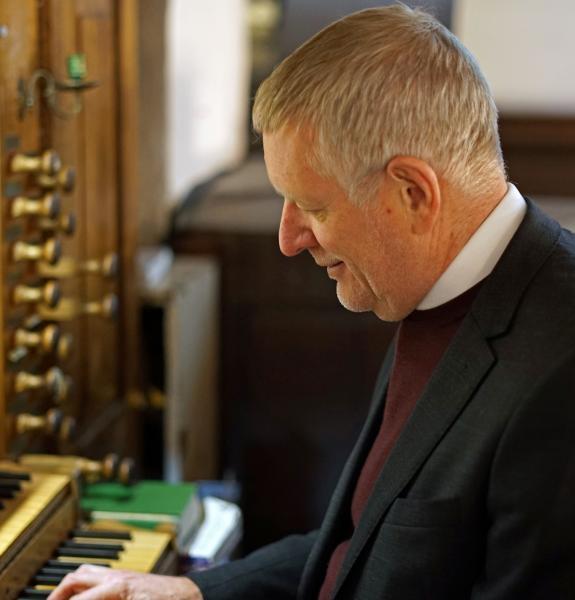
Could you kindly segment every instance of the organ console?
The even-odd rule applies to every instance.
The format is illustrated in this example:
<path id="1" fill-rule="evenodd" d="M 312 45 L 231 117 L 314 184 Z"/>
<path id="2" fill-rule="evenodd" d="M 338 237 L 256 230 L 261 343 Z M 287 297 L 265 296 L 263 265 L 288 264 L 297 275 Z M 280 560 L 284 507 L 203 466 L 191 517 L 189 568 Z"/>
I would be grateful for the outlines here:
<path id="1" fill-rule="evenodd" d="M 2 462 L 0 466 L 0 575 L 0 587 L 2 598 L 23 600 L 47 597 L 66 574 L 84 563 L 98 564 L 112 568 L 124 568 L 136 571 L 175 574 L 176 555 L 173 549 L 170 535 L 158 532 L 140 531 L 104 531 L 82 524 L 78 506 L 77 486 L 73 477 L 60 473 L 46 473 L 26 468 L 22 465 Z"/>
<path id="2" fill-rule="evenodd" d="M 144 531 L 124 532 L 90 530 L 79 511 L 80 481 L 115 480 L 128 484 L 133 477 L 134 462 L 117 456 L 136 449 L 127 398 L 137 395 L 136 354 L 137 303 L 131 270 L 136 244 L 134 203 L 137 194 L 133 116 L 138 112 L 130 106 L 136 84 L 137 64 L 133 47 L 138 5 L 135 1 L 89 0 L 80 3 L 51 0 L 2 0 L 0 11 L 0 191 L 2 206 L 0 213 L 0 421 L 0 597 L 8 599 L 44 598 L 65 574 L 85 561 L 137 570 L 170 573 L 175 570 L 170 535 Z M 88 93 L 77 111 L 52 111 L 41 84 L 34 90 L 38 72 L 51 73 L 56 81 L 68 81 L 69 57 L 84 54 L 90 74 L 103 84 Z M 27 90 L 26 111 L 18 110 L 23 90 Z M 79 80 L 77 90 L 87 89 Z"/>

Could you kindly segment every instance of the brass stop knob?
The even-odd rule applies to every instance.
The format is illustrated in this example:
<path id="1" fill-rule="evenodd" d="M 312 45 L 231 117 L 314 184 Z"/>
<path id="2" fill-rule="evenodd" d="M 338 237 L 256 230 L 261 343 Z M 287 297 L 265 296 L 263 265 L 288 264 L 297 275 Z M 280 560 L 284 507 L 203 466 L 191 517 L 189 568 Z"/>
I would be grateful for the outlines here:
<path id="1" fill-rule="evenodd" d="M 77 425 L 76 420 L 72 417 L 64 416 L 58 434 L 58 438 L 63 442 L 67 442 L 71 440 L 75 437 L 77 429 Z"/>
<path id="2" fill-rule="evenodd" d="M 40 244 L 19 241 L 14 244 L 12 248 L 12 259 L 16 262 L 28 260 L 41 260 L 46 262 L 51 265 L 56 264 L 61 257 L 62 253 L 62 246 L 60 241 L 54 238 L 52 238 Z"/>
<path id="3" fill-rule="evenodd" d="M 83 313 L 87 315 L 96 315 L 108 318 L 115 318 L 118 312 L 119 302 L 117 296 L 114 294 L 109 294 L 100 301 L 94 301 L 84 304 L 83 309 Z"/>
<path id="4" fill-rule="evenodd" d="M 73 348 L 73 336 L 68 333 L 61 335 L 57 345 L 56 352 L 57 356 L 60 361 L 64 361 L 68 360 L 71 355 Z"/>
<path id="5" fill-rule="evenodd" d="M 70 236 L 74 234 L 76 230 L 76 216 L 72 213 L 65 214 L 52 219 L 48 218 L 41 219 L 38 223 L 38 227 L 42 230 L 48 232 L 60 232 L 67 236 Z"/>
<path id="6" fill-rule="evenodd" d="M 16 433 L 20 435 L 25 433 L 34 432 L 42 432 L 51 435 L 56 435 L 63 441 L 68 441 L 74 436 L 76 427 L 75 420 L 71 417 L 64 416 L 60 410 L 56 409 L 49 409 L 45 415 L 38 415 L 22 413 L 15 416 L 15 427 Z"/>
<path id="7" fill-rule="evenodd" d="M 121 460 L 117 470 L 116 480 L 123 484 L 128 485 L 134 482 L 135 476 L 135 461 L 131 458 L 125 458 Z"/>
<path id="8" fill-rule="evenodd" d="M 43 431 L 49 434 L 54 434 L 58 432 L 63 420 L 63 415 L 61 411 L 57 409 L 51 409 L 44 415 L 36 415 L 25 413 L 18 414 L 15 418 L 16 433 L 21 434 L 34 431 Z"/>
<path id="9" fill-rule="evenodd" d="M 59 155 L 53 150 L 45 150 L 42 154 L 31 155 L 19 153 L 12 156 L 9 166 L 10 173 L 32 173 L 43 174 L 53 176 L 61 169 L 61 161 Z"/>
<path id="10" fill-rule="evenodd" d="M 65 257 L 59 261 L 57 266 L 51 267 L 45 264 L 41 264 L 38 271 L 41 276 L 58 278 L 58 279 L 75 277 L 84 274 L 96 274 L 108 278 L 112 278 L 117 275 L 119 262 L 117 254 L 111 252 L 102 259 L 91 259 L 86 261 L 80 262 L 74 257 Z"/>
<path id="11" fill-rule="evenodd" d="M 81 476 L 83 480 L 91 483 L 103 480 L 115 480 L 125 484 L 133 482 L 134 468 L 134 463 L 132 459 L 126 458 L 122 460 L 115 454 L 107 454 L 102 461 L 89 459 L 80 456 L 66 455 L 25 454 L 20 456 L 19 463 L 34 472 L 43 472 L 65 474 L 72 477 Z"/>
<path id="12" fill-rule="evenodd" d="M 61 288 L 57 282 L 51 280 L 40 286 L 28 286 L 22 284 L 15 286 L 13 293 L 13 299 L 16 304 L 37 303 L 42 303 L 50 307 L 56 307 L 61 297 Z"/>
<path id="13" fill-rule="evenodd" d="M 40 174 L 36 179 L 39 186 L 45 189 L 59 189 L 67 193 L 72 192 L 75 186 L 76 176 L 75 168 L 68 166 L 67 167 L 63 167 L 54 175 Z"/>
<path id="14" fill-rule="evenodd" d="M 13 199 L 10 208 L 10 217 L 17 218 L 24 216 L 39 216 L 54 219 L 59 215 L 61 204 L 61 199 L 58 193 L 50 193 L 38 198 L 32 198 L 23 196 L 19 196 Z"/>
<path id="15" fill-rule="evenodd" d="M 117 276 L 119 265 L 119 261 L 117 253 L 109 253 L 102 259 L 93 259 L 85 261 L 81 266 L 82 273 L 97 274 L 111 278 Z"/>
<path id="16" fill-rule="evenodd" d="M 76 458 L 75 465 L 76 469 L 80 471 L 85 480 L 89 482 L 95 482 L 103 480 L 112 480 L 116 478 L 120 461 L 117 454 L 107 454 L 102 461 L 91 460 L 83 458 Z"/>
<path id="17" fill-rule="evenodd" d="M 70 385 L 63 373 L 58 367 L 52 367 L 43 374 L 35 374 L 27 372 L 20 372 L 16 373 L 14 383 L 14 389 L 16 393 L 35 390 L 44 390 L 52 397 L 55 402 L 59 403 L 66 399 L 68 395 Z"/>
<path id="18" fill-rule="evenodd" d="M 85 461 L 82 470 L 87 479 L 93 479 L 97 478 L 107 480 L 115 480 L 126 485 L 133 483 L 134 477 L 135 465 L 133 459 L 129 458 L 120 459 L 117 454 L 112 453 L 105 456 L 101 462 L 95 461 Z"/>
<path id="19" fill-rule="evenodd" d="M 51 353 L 56 351 L 61 340 L 59 326 L 50 324 L 37 331 L 32 331 L 22 328 L 17 329 L 14 334 L 14 342 L 15 346 L 24 347 L 37 350 L 42 353 Z"/>

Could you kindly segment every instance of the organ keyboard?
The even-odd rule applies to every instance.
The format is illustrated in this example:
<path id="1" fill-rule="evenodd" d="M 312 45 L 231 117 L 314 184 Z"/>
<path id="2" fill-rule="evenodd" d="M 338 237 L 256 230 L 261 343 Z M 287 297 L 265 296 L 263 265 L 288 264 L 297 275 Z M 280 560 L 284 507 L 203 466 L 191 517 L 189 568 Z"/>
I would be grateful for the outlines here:
<path id="1" fill-rule="evenodd" d="M 0 493 L 5 492 L 0 509 L 0 598 L 8 600 L 23 600 L 46 597 L 49 593 L 68 572 L 87 562 L 114 568 L 121 568 L 144 572 L 171 574 L 175 572 L 175 553 L 172 549 L 171 536 L 163 533 L 144 531 L 101 531 L 87 527 L 78 528 L 79 517 L 77 485 L 75 480 L 65 475 L 31 472 L 26 474 L 19 465 L 3 462 L 0 465 Z"/>

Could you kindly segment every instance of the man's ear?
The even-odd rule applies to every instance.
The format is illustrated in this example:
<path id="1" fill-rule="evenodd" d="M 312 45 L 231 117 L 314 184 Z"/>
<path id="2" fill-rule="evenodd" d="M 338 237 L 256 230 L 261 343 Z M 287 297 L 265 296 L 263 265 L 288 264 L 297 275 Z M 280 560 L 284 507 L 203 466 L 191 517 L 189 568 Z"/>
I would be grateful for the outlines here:
<path id="1" fill-rule="evenodd" d="M 433 168 L 423 160 L 408 156 L 397 156 L 390 160 L 385 169 L 387 175 L 394 183 L 400 198 L 402 207 L 412 224 L 411 229 L 413 233 L 421 235 L 429 232 L 433 226 L 439 214 L 441 202 L 441 192 L 438 178 Z"/>

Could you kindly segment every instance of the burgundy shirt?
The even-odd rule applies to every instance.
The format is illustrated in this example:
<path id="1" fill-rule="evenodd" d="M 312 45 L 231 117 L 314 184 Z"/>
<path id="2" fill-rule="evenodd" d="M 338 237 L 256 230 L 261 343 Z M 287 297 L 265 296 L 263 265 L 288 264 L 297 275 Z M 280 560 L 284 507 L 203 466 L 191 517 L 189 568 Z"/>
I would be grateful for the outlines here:
<path id="1" fill-rule="evenodd" d="M 477 284 L 465 293 L 446 303 L 435 308 L 423 311 L 414 311 L 401 322 L 398 330 L 394 361 L 389 382 L 381 427 L 359 475 L 350 508 L 353 528 L 356 528 L 382 469 L 402 430 L 424 390 L 433 372 L 470 307 L 481 285 Z M 319 600 L 329 600 L 331 596 L 351 539 L 351 534 L 348 539 L 344 540 L 335 548 L 329 561 L 325 579 L 319 594 Z"/>

